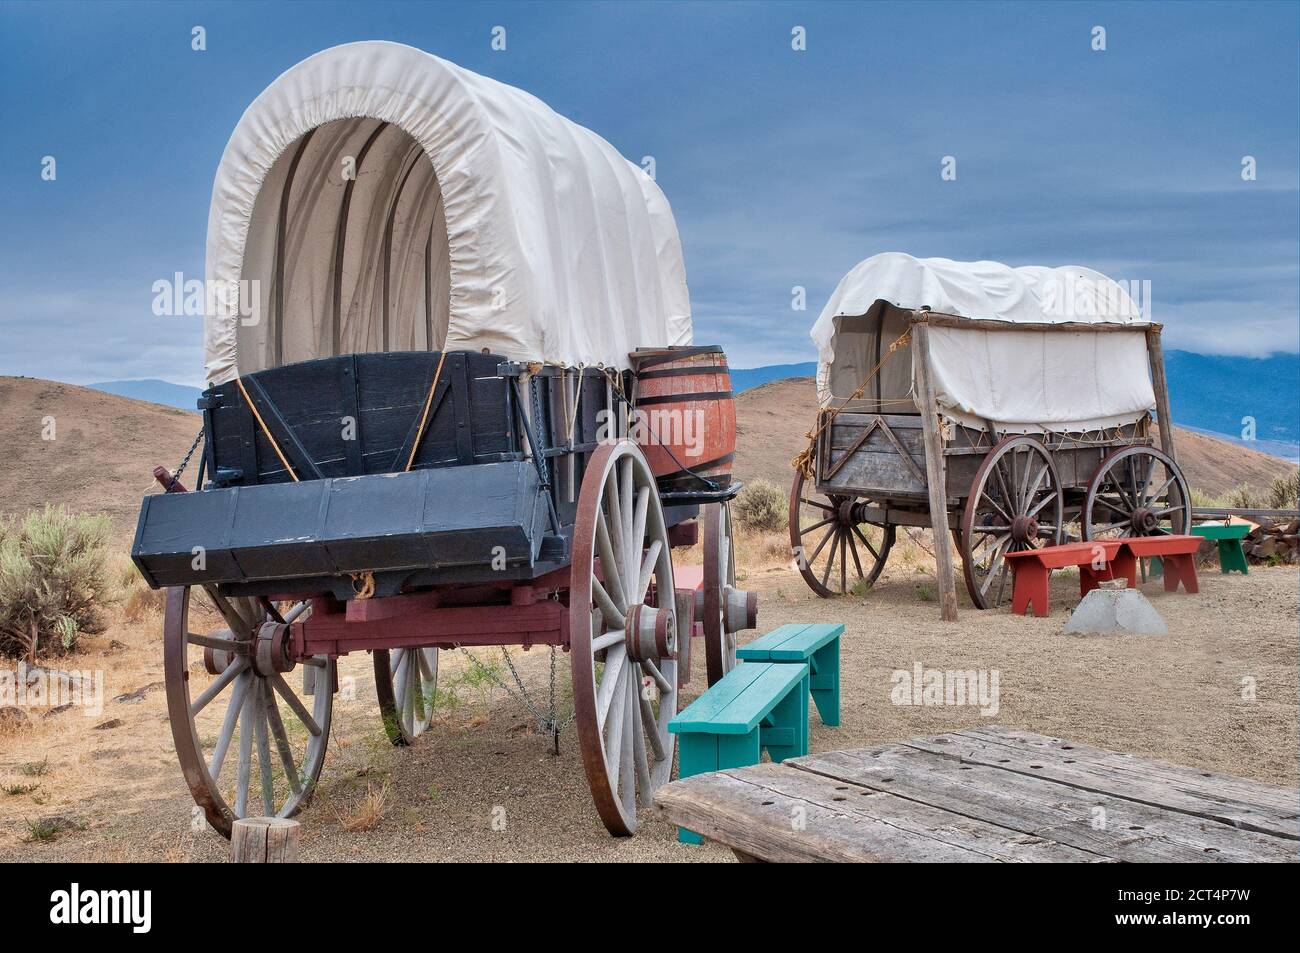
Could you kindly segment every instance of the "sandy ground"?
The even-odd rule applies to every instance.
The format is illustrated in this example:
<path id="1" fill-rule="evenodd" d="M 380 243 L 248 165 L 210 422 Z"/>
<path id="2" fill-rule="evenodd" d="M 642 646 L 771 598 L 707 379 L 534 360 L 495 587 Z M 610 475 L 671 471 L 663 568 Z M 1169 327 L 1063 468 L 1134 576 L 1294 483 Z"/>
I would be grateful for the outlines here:
<path id="1" fill-rule="evenodd" d="M 1075 637 L 1062 634 L 1076 580 L 1058 573 L 1051 618 L 1035 619 L 966 609 L 955 626 L 938 623 L 932 577 L 920 559 L 901 557 L 866 597 L 819 601 L 792 570 L 779 566 L 750 571 L 742 583 L 759 590 L 761 631 L 792 621 L 843 621 L 843 726 L 827 730 L 813 718 L 813 751 L 869 745 L 993 722 L 1275 783 L 1297 782 L 1297 574 L 1294 568 L 1253 569 L 1247 578 L 1202 572 L 1202 596 L 1167 595 L 1151 584 L 1144 590 L 1170 625 L 1166 637 Z M 305 860 L 634 861 L 731 861 L 729 851 L 676 844 L 673 829 L 649 810 L 637 837 L 618 841 L 606 835 L 591 804 L 571 728 L 554 757 L 522 706 L 495 688 L 457 688 L 457 701 L 411 749 L 395 749 L 386 743 L 375 704 L 369 657 L 345 658 L 340 674 L 355 677 L 355 699 L 337 703 L 331 748 L 317 798 L 301 817 Z M 134 704 L 109 702 L 97 719 L 73 710 L 46 719 L 32 711 L 33 727 L 0 735 L 0 860 L 222 860 L 228 844 L 211 831 L 191 829 L 191 802 L 175 761 L 161 687 Z M 63 667 L 104 669 L 108 698 L 161 680 L 160 619 L 155 615 L 132 625 L 122 621 Z M 911 707 L 891 703 L 892 672 L 924 668 L 997 670 L 998 713 L 985 716 L 975 707 Z M 531 690 L 544 695 L 549 656 L 538 650 L 515 654 Z M 60 814 L 83 826 L 48 841 L 32 842 L 28 822 Z M 385 791 L 382 815 L 374 829 L 348 832 L 344 826 L 377 793 Z M 443 653 L 441 680 L 447 684 L 466 663 L 457 653 Z M 703 689 L 702 659 L 686 698 Z M 493 810 L 504 807 L 505 830 L 493 830 Z M 121 719 L 119 728 L 92 729 L 108 719 Z M 560 684 L 567 685 L 567 659 L 562 657 Z"/>

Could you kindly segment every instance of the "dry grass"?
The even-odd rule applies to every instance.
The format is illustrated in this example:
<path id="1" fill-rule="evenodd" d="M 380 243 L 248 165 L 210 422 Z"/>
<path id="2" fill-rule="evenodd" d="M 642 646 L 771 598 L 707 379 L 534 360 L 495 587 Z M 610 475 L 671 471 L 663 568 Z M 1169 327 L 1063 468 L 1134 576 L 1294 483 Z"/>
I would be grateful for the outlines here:
<path id="1" fill-rule="evenodd" d="M 371 831 L 380 825 L 386 813 L 391 784 L 386 780 L 380 784 L 371 783 L 367 785 L 367 792 L 349 812 L 338 814 L 339 825 L 348 832 Z"/>

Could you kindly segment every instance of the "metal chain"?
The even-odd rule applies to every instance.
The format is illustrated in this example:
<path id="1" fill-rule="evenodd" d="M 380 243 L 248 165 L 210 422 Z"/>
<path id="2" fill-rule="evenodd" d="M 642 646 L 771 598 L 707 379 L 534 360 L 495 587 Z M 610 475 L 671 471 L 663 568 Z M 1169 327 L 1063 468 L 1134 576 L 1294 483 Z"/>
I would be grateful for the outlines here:
<path id="1" fill-rule="evenodd" d="M 550 649 L 549 711 L 545 712 L 533 701 L 524 684 L 506 647 L 500 646 L 502 657 L 517 688 L 513 689 L 462 646 L 458 649 L 481 671 L 510 697 L 522 703 L 536 720 L 539 731 L 552 736 L 553 754 L 559 754 L 559 740 L 561 733 L 574 722 L 576 710 L 570 712 L 563 722 L 557 720 L 556 687 L 557 654 L 554 645 Z"/>
<path id="2" fill-rule="evenodd" d="M 204 436 L 204 429 L 201 427 L 191 447 L 178 467 L 173 471 L 172 476 L 173 480 L 178 480 L 186 468 L 196 450 L 202 441 Z"/>

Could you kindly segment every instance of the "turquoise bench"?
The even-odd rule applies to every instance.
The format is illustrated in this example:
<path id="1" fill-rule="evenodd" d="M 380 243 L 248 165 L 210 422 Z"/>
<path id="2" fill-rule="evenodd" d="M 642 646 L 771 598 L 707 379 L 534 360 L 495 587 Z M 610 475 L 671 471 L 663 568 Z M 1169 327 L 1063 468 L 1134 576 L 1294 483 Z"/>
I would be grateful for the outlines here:
<path id="1" fill-rule="evenodd" d="M 765 749 L 774 762 L 808 754 L 808 720 L 807 665 L 784 663 L 748 662 L 738 665 L 669 722 L 669 729 L 679 737 L 679 777 L 684 778 L 707 772 L 758 764 Z M 693 832 L 679 828 L 679 841 L 698 845 L 703 839 Z"/>
<path id="2" fill-rule="evenodd" d="M 808 683 L 805 688 L 816 705 L 823 725 L 837 727 L 840 723 L 840 640 L 845 628 L 843 624 L 787 624 L 738 649 L 737 657 L 746 661 L 761 661 L 779 663 L 805 663 L 808 667 Z"/>

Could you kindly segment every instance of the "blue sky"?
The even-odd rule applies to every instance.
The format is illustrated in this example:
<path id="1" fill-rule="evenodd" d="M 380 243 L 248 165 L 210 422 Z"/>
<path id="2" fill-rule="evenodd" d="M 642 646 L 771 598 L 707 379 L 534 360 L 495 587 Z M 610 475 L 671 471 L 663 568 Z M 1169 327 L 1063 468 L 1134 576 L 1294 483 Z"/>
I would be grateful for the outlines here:
<path id="1" fill-rule="evenodd" d="M 150 311 L 153 282 L 177 272 L 200 276 L 211 180 L 226 140 L 246 105 L 281 72 L 319 48 L 374 37 L 408 43 L 523 88 L 604 137 L 630 159 L 652 154 L 682 234 L 698 340 L 722 343 L 737 367 L 811 360 L 808 330 L 837 281 L 855 262 L 881 251 L 1026 264 L 1084 264 L 1125 280 L 1151 280 L 1155 319 L 1166 323 L 1167 346 L 1207 352 L 1256 355 L 1300 350 L 1300 4 L 1227 4 L 418 4 L 414 3 L 22 4 L 0 2 L 0 181 L 0 371 L 77 382 L 143 377 L 202 383 L 201 332 L 197 318 L 157 318 Z M 207 51 L 192 52 L 189 33 L 196 23 L 207 30 Z M 940 160 L 957 157 L 957 181 L 941 181 Z M 44 155 L 57 158 L 57 181 L 40 180 Z M 507 27 L 507 51 L 489 48 L 495 25 Z M 807 288 L 807 311 L 791 310 L 791 288 Z M 807 51 L 791 50 L 791 27 L 806 28 Z M 1258 179 L 1243 182 L 1240 162 L 1254 155 Z M 1105 27 L 1107 50 L 1091 50 L 1092 29 Z"/>

